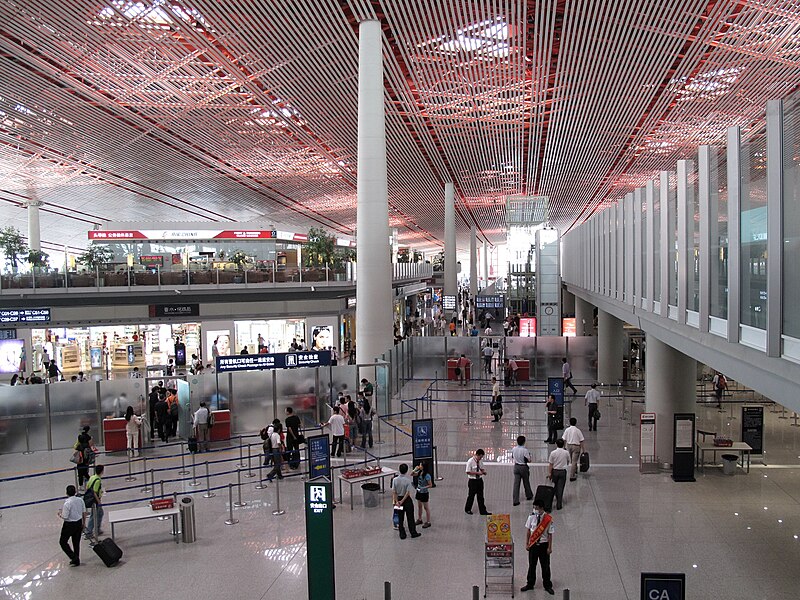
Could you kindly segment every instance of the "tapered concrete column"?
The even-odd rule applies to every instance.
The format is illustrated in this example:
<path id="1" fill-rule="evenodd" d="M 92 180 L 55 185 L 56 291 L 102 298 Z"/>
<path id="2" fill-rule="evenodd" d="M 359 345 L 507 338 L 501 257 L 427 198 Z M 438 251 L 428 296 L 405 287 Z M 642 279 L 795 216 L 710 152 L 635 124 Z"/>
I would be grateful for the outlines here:
<path id="1" fill-rule="evenodd" d="M 605 384 L 616 384 L 622 379 L 623 371 L 622 364 L 624 344 L 623 322 L 601 309 L 598 314 L 598 381 Z"/>
<path id="2" fill-rule="evenodd" d="M 478 292 L 478 281 L 477 246 L 477 234 L 475 225 L 471 226 L 470 247 L 470 294 L 472 299 L 474 299 Z"/>
<path id="3" fill-rule="evenodd" d="M 30 185 L 28 188 L 29 199 L 24 203 L 27 208 L 28 224 L 28 245 L 31 250 L 41 250 L 40 237 L 40 230 L 39 207 L 43 204 L 37 199 L 35 191 Z"/>
<path id="4" fill-rule="evenodd" d="M 445 231 L 444 264 L 444 284 L 443 295 L 457 295 L 457 273 L 455 217 L 454 196 L 454 186 L 452 182 L 445 183 L 445 221 L 444 225 Z"/>
<path id="5" fill-rule="evenodd" d="M 660 462 L 672 463 L 673 431 L 673 413 L 696 413 L 696 382 L 697 366 L 695 360 L 681 353 L 650 335 L 646 338 L 646 368 L 645 411 L 656 413 L 656 450 Z"/>
<path id="6" fill-rule="evenodd" d="M 380 21 L 363 21 L 359 27 L 358 139 L 357 201 L 357 263 L 356 318 L 357 324 L 356 345 L 357 363 L 371 363 L 390 348 L 392 341 L 392 290 L 391 285 L 392 267 L 390 259 L 384 95 L 382 57 L 382 37 Z"/>
<path id="7" fill-rule="evenodd" d="M 576 336 L 589 336 L 593 335 L 593 306 L 588 302 L 577 296 L 575 296 Z"/>
<path id="8" fill-rule="evenodd" d="M 488 252 L 489 254 L 488 242 L 484 241 L 483 243 L 482 256 L 483 278 L 484 283 L 484 287 L 488 287 L 489 283 L 489 269 Z"/>

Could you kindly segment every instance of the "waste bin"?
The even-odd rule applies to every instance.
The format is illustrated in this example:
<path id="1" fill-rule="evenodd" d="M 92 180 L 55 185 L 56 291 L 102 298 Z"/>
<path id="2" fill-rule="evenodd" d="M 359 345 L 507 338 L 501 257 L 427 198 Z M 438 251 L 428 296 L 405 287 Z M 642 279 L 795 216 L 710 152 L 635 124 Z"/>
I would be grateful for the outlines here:
<path id="1" fill-rule="evenodd" d="M 366 483 L 361 486 L 363 493 L 363 502 L 365 507 L 377 507 L 379 504 L 379 496 L 380 486 L 375 483 Z"/>
<path id="2" fill-rule="evenodd" d="M 196 541 L 196 529 L 194 507 L 194 499 L 188 495 L 180 499 L 179 507 L 182 535 L 182 541 L 185 543 L 192 543 Z"/>
<path id="3" fill-rule="evenodd" d="M 728 475 L 734 475 L 737 463 L 739 458 L 738 455 L 728 454 L 721 455 L 723 467 L 723 474 Z"/>

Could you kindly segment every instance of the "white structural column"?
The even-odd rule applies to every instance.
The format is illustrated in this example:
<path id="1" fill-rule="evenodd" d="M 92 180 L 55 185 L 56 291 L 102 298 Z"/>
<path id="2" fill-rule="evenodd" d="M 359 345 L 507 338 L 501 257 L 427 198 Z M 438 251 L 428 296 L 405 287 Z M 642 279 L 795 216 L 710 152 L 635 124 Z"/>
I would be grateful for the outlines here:
<path id="1" fill-rule="evenodd" d="M 487 240 L 483 242 L 482 258 L 482 262 L 484 287 L 488 287 L 489 283 L 489 271 L 488 264 L 489 266 L 488 255 L 489 249 Z"/>
<path id="2" fill-rule="evenodd" d="M 391 279 L 392 269 L 390 261 L 384 95 L 382 57 L 382 37 L 380 21 L 363 21 L 359 27 L 358 139 L 357 205 L 357 264 L 356 317 L 357 327 L 356 342 L 357 362 L 362 364 L 373 362 L 389 349 L 392 341 L 392 312 Z"/>
<path id="3" fill-rule="evenodd" d="M 593 332 L 593 306 L 588 302 L 577 296 L 575 298 L 576 336 L 591 336 Z"/>
<path id="4" fill-rule="evenodd" d="M 32 185 L 28 185 L 28 199 L 25 203 L 28 215 L 28 245 L 31 250 L 41 250 L 40 237 L 40 230 L 39 207 L 43 204 L 37 198 L 35 190 Z"/>
<path id="5" fill-rule="evenodd" d="M 605 384 L 616 384 L 622 379 L 623 371 L 623 357 L 624 347 L 623 322 L 605 311 L 599 309 L 598 314 L 598 381 Z"/>
<path id="6" fill-rule="evenodd" d="M 444 295 L 457 295 L 456 248 L 455 213 L 454 186 L 452 182 L 445 183 L 445 220 L 444 227 L 445 233 L 444 264 Z"/>
<path id="7" fill-rule="evenodd" d="M 646 366 L 645 411 L 656 413 L 656 451 L 660 462 L 672 463 L 673 429 L 673 413 L 694 413 L 696 404 L 696 378 L 697 368 L 695 360 L 681 353 L 648 334 L 646 341 Z"/>
<path id="8" fill-rule="evenodd" d="M 478 292 L 478 281 L 477 246 L 477 234 L 476 227 L 474 224 L 471 228 L 470 245 L 470 295 L 474 302 L 474 300 Z"/>

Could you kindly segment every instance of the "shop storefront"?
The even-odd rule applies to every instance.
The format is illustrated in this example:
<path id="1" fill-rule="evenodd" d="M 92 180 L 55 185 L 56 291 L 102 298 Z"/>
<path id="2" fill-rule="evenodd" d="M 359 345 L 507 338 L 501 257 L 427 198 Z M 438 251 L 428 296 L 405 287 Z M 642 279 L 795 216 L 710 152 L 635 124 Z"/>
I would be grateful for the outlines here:
<path id="1" fill-rule="evenodd" d="M 299 318 L 294 319 L 253 320 L 243 321 L 235 321 L 235 336 L 233 353 L 240 353 L 246 346 L 249 353 L 258 353 L 260 344 L 266 352 L 290 352 L 290 346 L 293 340 L 306 341 L 306 320 Z M 259 345 L 259 336 L 262 341 Z"/>

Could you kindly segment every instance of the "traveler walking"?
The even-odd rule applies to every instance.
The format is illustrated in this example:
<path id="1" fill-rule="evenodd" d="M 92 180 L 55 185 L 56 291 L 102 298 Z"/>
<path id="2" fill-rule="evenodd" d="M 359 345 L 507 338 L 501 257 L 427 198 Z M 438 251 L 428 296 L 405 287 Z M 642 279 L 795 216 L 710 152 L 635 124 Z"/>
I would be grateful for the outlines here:
<path id="1" fill-rule="evenodd" d="M 159 400 L 159 386 L 153 386 L 148 396 L 149 432 L 149 438 L 151 442 L 154 441 L 154 435 L 156 427 L 156 406 Z"/>
<path id="2" fill-rule="evenodd" d="M 598 411 L 597 411 L 599 399 L 601 394 L 597 389 L 597 383 L 592 383 L 590 388 L 585 395 L 585 403 L 588 408 L 588 415 L 589 431 L 596 431 L 598 418 L 597 415 Z"/>
<path id="3" fill-rule="evenodd" d="M 95 453 L 92 448 L 93 444 L 92 438 L 89 434 L 90 426 L 84 426 L 82 432 L 78 435 L 76 443 L 73 448 L 80 453 L 79 462 L 76 466 L 78 479 L 78 488 L 81 489 L 86 481 L 87 483 L 90 477 L 89 472 L 90 466 L 95 462 Z"/>
<path id="4" fill-rule="evenodd" d="M 724 392 L 727 388 L 727 380 L 725 376 L 720 372 L 716 372 L 712 381 L 713 386 L 715 395 L 717 402 L 717 408 L 721 410 L 721 402 Z"/>
<path id="5" fill-rule="evenodd" d="M 166 401 L 166 394 L 159 392 L 159 399 L 155 406 L 156 418 L 158 427 L 159 437 L 162 442 L 168 442 L 171 426 L 169 412 L 169 407 Z"/>
<path id="6" fill-rule="evenodd" d="M 484 371 L 487 375 L 491 373 L 491 365 L 493 354 L 493 350 L 492 345 L 490 340 L 487 340 L 486 346 L 483 349 L 482 353 L 484 365 Z"/>
<path id="7" fill-rule="evenodd" d="M 280 421 L 274 423 L 272 432 L 265 443 L 265 451 L 269 450 L 272 457 L 273 468 L 267 476 L 267 480 L 271 482 L 277 474 L 278 479 L 283 479 L 282 469 L 283 457 L 285 450 L 285 446 L 281 438 L 282 428 Z"/>
<path id="8" fill-rule="evenodd" d="M 196 439 L 197 437 L 198 447 L 198 452 L 207 451 L 209 450 L 209 439 L 210 441 L 209 423 L 210 411 L 207 407 L 205 402 L 201 401 L 198 409 L 193 416 L 193 426 Z"/>
<path id="9" fill-rule="evenodd" d="M 373 418 L 375 414 L 374 408 L 372 407 L 370 398 L 364 395 L 361 400 L 361 404 L 359 416 L 361 422 L 360 425 L 362 433 L 361 447 L 366 448 L 368 443 L 369 448 L 373 448 L 373 436 L 372 434 Z"/>
<path id="10" fill-rule="evenodd" d="M 555 488 L 556 506 L 559 511 L 563 506 L 563 493 L 567 477 L 567 468 L 570 463 L 570 453 L 564 447 L 565 444 L 563 438 L 556 441 L 557 448 L 550 453 L 548 460 L 549 466 L 548 477 L 553 483 Z"/>
<path id="11" fill-rule="evenodd" d="M 87 483 L 83 498 L 85 504 L 85 508 L 91 513 L 83 535 L 88 539 L 94 536 L 95 528 L 95 511 L 97 516 L 96 527 L 99 535 L 103 533 L 102 528 L 102 521 L 104 513 L 102 505 L 102 497 L 103 493 L 102 484 L 102 476 L 104 469 L 104 465 L 96 465 L 94 474 Z M 91 510 L 96 507 L 96 511 Z"/>
<path id="12" fill-rule="evenodd" d="M 321 422 L 320 427 L 330 426 L 333 438 L 333 442 L 331 448 L 331 456 L 336 455 L 337 457 L 341 457 L 344 447 L 345 439 L 344 418 L 340 413 L 340 407 L 336 405 L 333 409 L 333 413 L 329 419 L 329 421 L 323 424 Z"/>
<path id="13" fill-rule="evenodd" d="M 290 469 L 295 470 L 299 468 L 301 459 L 299 447 L 306 440 L 301 432 L 301 420 L 294 412 L 292 406 L 287 406 L 285 410 L 287 416 L 285 420 L 286 432 L 286 445 L 288 465 Z"/>
<path id="14" fill-rule="evenodd" d="M 86 507 L 84 501 L 76 496 L 76 489 L 74 485 L 67 485 L 66 490 L 67 498 L 64 503 L 63 508 L 58 511 L 58 515 L 63 521 L 59 542 L 61 548 L 70 559 L 70 566 L 80 566 L 80 549 L 81 533 L 84 527 L 87 514 Z M 70 539 L 72 543 L 71 549 L 68 543 Z"/>
<path id="15" fill-rule="evenodd" d="M 407 538 L 404 520 L 408 525 L 408 529 L 412 538 L 418 538 L 421 534 L 417 532 L 414 517 L 414 508 L 413 501 L 411 496 L 414 490 L 414 485 L 412 479 L 407 475 L 408 471 L 408 464 L 402 463 L 399 467 L 399 475 L 393 480 L 391 485 L 392 491 L 392 500 L 395 511 L 400 512 L 399 528 L 399 536 L 401 540 Z"/>
<path id="16" fill-rule="evenodd" d="M 536 581 L 536 572 L 537 562 L 541 564 L 541 571 L 544 589 L 550 594 L 554 596 L 554 590 L 552 586 L 550 564 L 550 556 L 552 552 L 554 526 L 552 516 L 546 512 L 540 501 L 536 500 L 534 504 L 534 511 L 528 518 L 526 524 L 527 535 L 526 546 L 528 553 L 528 562 L 527 583 L 520 591 L 528 591 L 534 589 Z"/>
<path id="17" fill-rule="evenodd" d="M 487 511 L 484 500 L 484 486 L 483 477 L 486 476 L 486 472 L 483 468 L 481 462 L 485 454 L 484 450 L 479 448 L 475 451 L 474 456 L 469 459 L 466 464 L 466 473 L 468 477 L 468 494 L 465 506 L 465 513 L 473 515 L 472 507 L 476 497 L 480 515 L 490 515 L 491 513 Z"/>
<path id="18" fill-rule="evenodd" d="M 562 436 L 570 455 L 570 481 L 575 481 L 577 478 L 577 471 L 581 453 L 585 451 L 584 439 L 584 435 L 577 426 L 577 419 L 573 416 L 570 420 L 570 426 L 564 430 Z"/>
<path id="19" fill-rule="evenodd" d="M 526 440 L 525 436 L 521 435 L 517 437 L 517 446 L 513 448 L 511 453 L 514 463 L 513 472 L 514 476 L 513 493 L 513 505 L 516 506 L 520 504 L 519 494 L 520 488 L 520 482 L 524 485 L 526 500 L 531 501 L 533 498 L 533 493 L 530 484 L 530 471 L 529 464 L 532 460 L 531 454 L 525 446 Z"/>
<path id="20" fill-rule="evenodd" d="M 571 367 L 565 356 L 562 360 L 562 374 L 564 385 L 564 390 L 565 392 L 567 387 L 572 388 L 573 395 L 577 394 L 577 390 L 572 383 L 572 378 Z"/>

